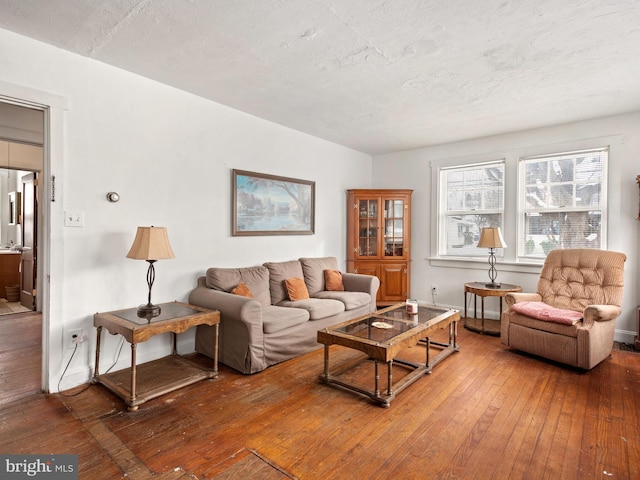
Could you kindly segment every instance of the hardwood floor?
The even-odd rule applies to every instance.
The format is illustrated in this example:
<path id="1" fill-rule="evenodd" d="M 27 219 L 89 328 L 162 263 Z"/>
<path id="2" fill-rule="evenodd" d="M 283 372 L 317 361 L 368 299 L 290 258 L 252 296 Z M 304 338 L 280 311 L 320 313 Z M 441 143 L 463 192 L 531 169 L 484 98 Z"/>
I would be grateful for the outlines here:
<path id="1" fill-rule="evenodd" d="M 459 327 L 460 350 L 400 394 L 386 410 L 367 399 L 317 382 L 323 367 L 322 349 L 247 377 L 222 365 L 219 379 L 201 382 L 142 404 L 137 412 L 127 412 L 121 401 L 100 386 L 92 386 L 73 397 L 35 394 L 0 405 L 0 453 L 78 453 L 80 478 L 97 479 L 129 478 L 194 479 L 389 479 L 640 479 L 640 354 L 615 350 L 605 362 L 589 372 L 581 372 L 503 348 L 498 338 L 476 334 Z M 332 357 L 346 359 L 354 354 L 347 349 L 334 348 Z M 419 346 L 406 353 L 423 357 Z"/>
<path id="2" fill-rule="evenodd" d="M 41 314 L 33 312 L 4 315 L 0 316 L 0 405 L 40 392 L 41 385 L 42 333 L 42 325 Z"/>

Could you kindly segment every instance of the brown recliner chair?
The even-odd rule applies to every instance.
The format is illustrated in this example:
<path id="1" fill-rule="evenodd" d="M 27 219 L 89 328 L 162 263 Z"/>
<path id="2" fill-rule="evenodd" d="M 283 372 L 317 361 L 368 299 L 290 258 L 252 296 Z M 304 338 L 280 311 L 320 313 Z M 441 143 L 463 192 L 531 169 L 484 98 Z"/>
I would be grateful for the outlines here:
<path id="1" fill-rule="evenodd" d="M 623 274 L 626 257 L 623 253 L 589 249 L 553 250 L 549 253 L 541 271 L 537 286 L 537 293 L 508 293 L 505 298 L 508 309 L 501 316 L 501 340 L 503 344 L 519 350 L 582 369 L 591 369 L 609 356 L 613 347 L 615 320 L 621 313 L 621 305 L 623 294 Z"/>

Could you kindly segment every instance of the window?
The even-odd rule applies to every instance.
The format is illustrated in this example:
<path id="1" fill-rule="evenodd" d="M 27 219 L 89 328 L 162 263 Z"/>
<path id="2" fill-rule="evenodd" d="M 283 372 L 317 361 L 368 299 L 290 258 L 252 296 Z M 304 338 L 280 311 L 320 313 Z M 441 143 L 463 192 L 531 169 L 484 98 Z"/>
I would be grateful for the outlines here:
<path id="1" fill-rule="evenodd" d="M 483 227 L 502 227 L 504 204 L 504 160 L 485 163 L 440 169 L 440 196 L 439 255 L 462 256 L 476 256 L 481 255 L 476 246 L 480 236 L 480 232 Z"/>
<path id="2" fill-rule="evenodd" d="M 558 248 L 606 248 L 603 235 L 606 230 L 606 168 L 608 157 L 608 148 L 598 149 L 524 158 L 520 160 L 519 170 L 520 190 L 519 241 L 518 251 L 520 257 L 531 258 L 544 258 L 550 250 Z"/>

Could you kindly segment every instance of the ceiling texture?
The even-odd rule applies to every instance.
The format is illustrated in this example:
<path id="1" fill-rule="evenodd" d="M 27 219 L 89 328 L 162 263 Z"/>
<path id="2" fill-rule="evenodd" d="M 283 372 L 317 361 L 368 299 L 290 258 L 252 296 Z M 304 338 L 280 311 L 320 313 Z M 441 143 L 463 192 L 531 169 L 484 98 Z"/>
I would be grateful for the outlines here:
<path id="1" fill-rule="evenodd" d="M 622 113 L 640 111 L 640 0 L 144 0 L 0 0 L 0 28 L 118 67 L 279 124 L 370 154 L 391 152 Z"/>

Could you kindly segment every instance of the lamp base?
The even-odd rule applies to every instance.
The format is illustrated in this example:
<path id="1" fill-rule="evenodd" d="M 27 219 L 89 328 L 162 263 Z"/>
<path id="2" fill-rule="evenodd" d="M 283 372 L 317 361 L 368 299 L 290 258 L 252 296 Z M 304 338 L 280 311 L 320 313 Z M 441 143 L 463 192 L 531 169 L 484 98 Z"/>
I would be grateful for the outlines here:
<path id="1" fill-rule="evenodd" d="M 152 318 L 157 316 L 161 314 L 161 309 L 159 306 L 149 303 L 144 305 L 139 305 L 137 309 L 137 313 L 138 317 L 145 318 Z"/>
<path id="2" fill-rule="evenodd" d="M 491 283 L 487 283 L 484 285 L 488 288 L 499 288 L 501 287 L 501 283 L 497 283 L 493 282 Z"/>

